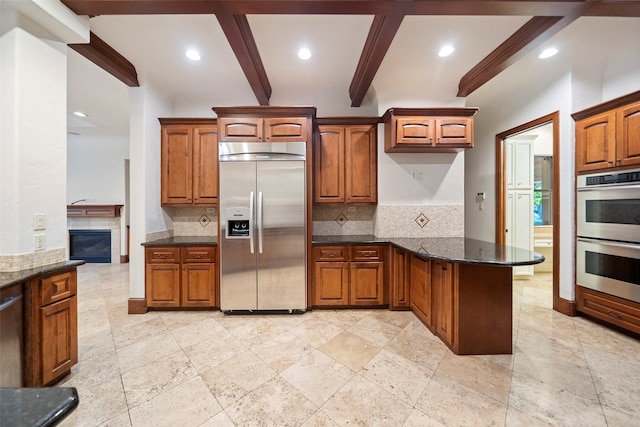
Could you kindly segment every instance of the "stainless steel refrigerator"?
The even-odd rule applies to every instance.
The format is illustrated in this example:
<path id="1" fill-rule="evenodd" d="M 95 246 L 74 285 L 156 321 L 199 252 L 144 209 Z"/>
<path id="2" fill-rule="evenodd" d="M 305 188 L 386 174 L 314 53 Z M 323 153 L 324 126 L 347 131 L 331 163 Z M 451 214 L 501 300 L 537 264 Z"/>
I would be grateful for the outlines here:
<path id="1" fill-rule="evenodd" d="M 302 142 L 276 143 L 233 143 L 219 143 L 219 178 L 220 184 L 219 205 L 220 233 L 218 241 L 220 254 L 220 307 L 223 312 L 264 310 L 306 311 L 306 159 L 306 144 Z"/>

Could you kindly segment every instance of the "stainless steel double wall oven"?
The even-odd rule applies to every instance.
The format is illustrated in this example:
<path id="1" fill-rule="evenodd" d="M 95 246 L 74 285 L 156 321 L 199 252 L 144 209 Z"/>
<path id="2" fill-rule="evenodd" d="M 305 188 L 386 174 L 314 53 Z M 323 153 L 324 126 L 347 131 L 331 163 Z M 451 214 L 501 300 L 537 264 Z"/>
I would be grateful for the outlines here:
<path id="1" fill-rule="evenodd" d="M 614 172 L 582 175 L 577 176 L 577 226 L 576 265 L 577 285 L 640 303 L 640 169 Z"/>

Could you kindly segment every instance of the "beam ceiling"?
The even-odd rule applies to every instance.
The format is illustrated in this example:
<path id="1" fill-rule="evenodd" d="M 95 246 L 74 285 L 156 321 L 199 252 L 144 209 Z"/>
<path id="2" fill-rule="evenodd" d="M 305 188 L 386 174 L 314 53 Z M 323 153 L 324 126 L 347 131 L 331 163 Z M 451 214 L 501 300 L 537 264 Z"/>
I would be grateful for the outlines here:
<path id="1" fill-rule="evenodd" d="M 467 96 L 514 63 L 524 55 L 581 16 L 617 16 L 640 17 L 640 0 L 566 0 L 562 1 L 538 0 L 413 0 L 278 0 L 272 1 L 222 0 L 61 0 L 65 5 L 79 15 L 190 14 L 215 14 L 253 90 L 260 105 L 268 105 L 271 94 L 271 88 L 246 17 L 251 14 L 354 14 L 375 16 L 349 90 L 353 108 L 360 105 L 405 15 L 532 16 L 530 20 L 464 75 L 459 84 L 458 96 Z M 90 55 L 92 50 L 98 52 L 90 43 L 85 50 L 77 44 L 73 47 L 92 61 L 122 80 L 113 70 L 120 74 L 135 76 L 135 67 L 132 71 L 112 55 Z"/>

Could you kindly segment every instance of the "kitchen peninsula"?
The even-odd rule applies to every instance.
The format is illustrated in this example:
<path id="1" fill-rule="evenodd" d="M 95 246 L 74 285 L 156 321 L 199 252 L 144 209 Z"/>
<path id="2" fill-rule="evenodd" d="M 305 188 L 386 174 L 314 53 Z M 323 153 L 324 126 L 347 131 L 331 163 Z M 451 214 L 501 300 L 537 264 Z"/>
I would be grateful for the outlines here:
<path id="1" fill-rule="evenodd" d="M 512 354 L 512 267 L 518 265 L 529 265 L 543 262 L 545 257 L 535 252 L 462 237 L 436 238 L 381 238 L 371 235 L 313 236 L 314 253 L 317 248 L 362 247 L 368 245 L 387 245 L 386 264 L 386 277 L 389 309 L 409 309 L 456 354 Z M 318 274 L 315 275 L 311 293 L 318 292 Z"/>

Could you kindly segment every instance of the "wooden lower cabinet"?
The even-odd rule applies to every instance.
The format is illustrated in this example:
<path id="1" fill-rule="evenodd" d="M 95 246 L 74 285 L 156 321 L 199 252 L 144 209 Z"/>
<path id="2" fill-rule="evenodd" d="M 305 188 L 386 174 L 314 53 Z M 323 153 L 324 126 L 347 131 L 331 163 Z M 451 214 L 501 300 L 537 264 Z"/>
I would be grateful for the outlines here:
<path id="1" fill-rule="evenodd" d="M 432 260 L 432 279 L 433 301 L 434 307 L 433 324 L 436 334 L 450 347 L 454 347 L 456 338 L 455 329 L 456 299 L 458 290 L 457 283 L 457 264 L 439 260 Z"/>
<path id="2" fill-rule="evenodd" d="M 78 320 L 77 297 L 77 274 L 75 268 L 42 276 L 34 279 L 25 285 L 25 332 L 24 386 L 29 387 L 39 387 L 51 384 L 70 372 L 71 367 L 78 362 L 78 331 L 77 324 Z"/>
<path id="3" fill-rule="evenodd" d="M 390 255 L 388 259 L 390 259 L 390 295 L 389 310 L 405 310 L 410 309 L 410 294 L 409 271 L 410 254 L 406 251 L 398 248 L 394 246 L 390 246 Z"/>
<path id="4" fill-rule="evenodd" d="M 42 383 L 47 384 L 64 375 L 70 371 L 71 367 L 77 363 L 78 357 L 77 318 L 77 297 L 74 296 L 41 308 L 42 360 Z"/>
<path id="5" fill-rule="evenodd" d="M 147 247 L 145 254 L 146 258 L 145 287 L 147 307 L 154 308 L 204 307 L 215 307 L 217 303 L 216 247 L 205 247 Z"/>
<path id="6" fill-rule="evenodd" d="M 382 306 L 385 302 L 384 269 L 384 250 L 382 246 L 364 245 L 346 246 L 314 246 L 313 250 L 314 272 L 314 283 L 313 306 Z"/>
<path id="7" fill-rule="evenodd" d="M 431 261 L 427 259 L 422 259 L 412 254 L 409 265 L 410 289 L 410 306 L 414 313 L 429 329 L 433 331 L 433 314 L 432 294 Z"/>
<path id="8" fill-rule="evenodd" d="M 576 296 L 577 310 L 581 312 L 630 331 L 640 334 L 640 304 L 579 286 L 576 286 Z"/>

